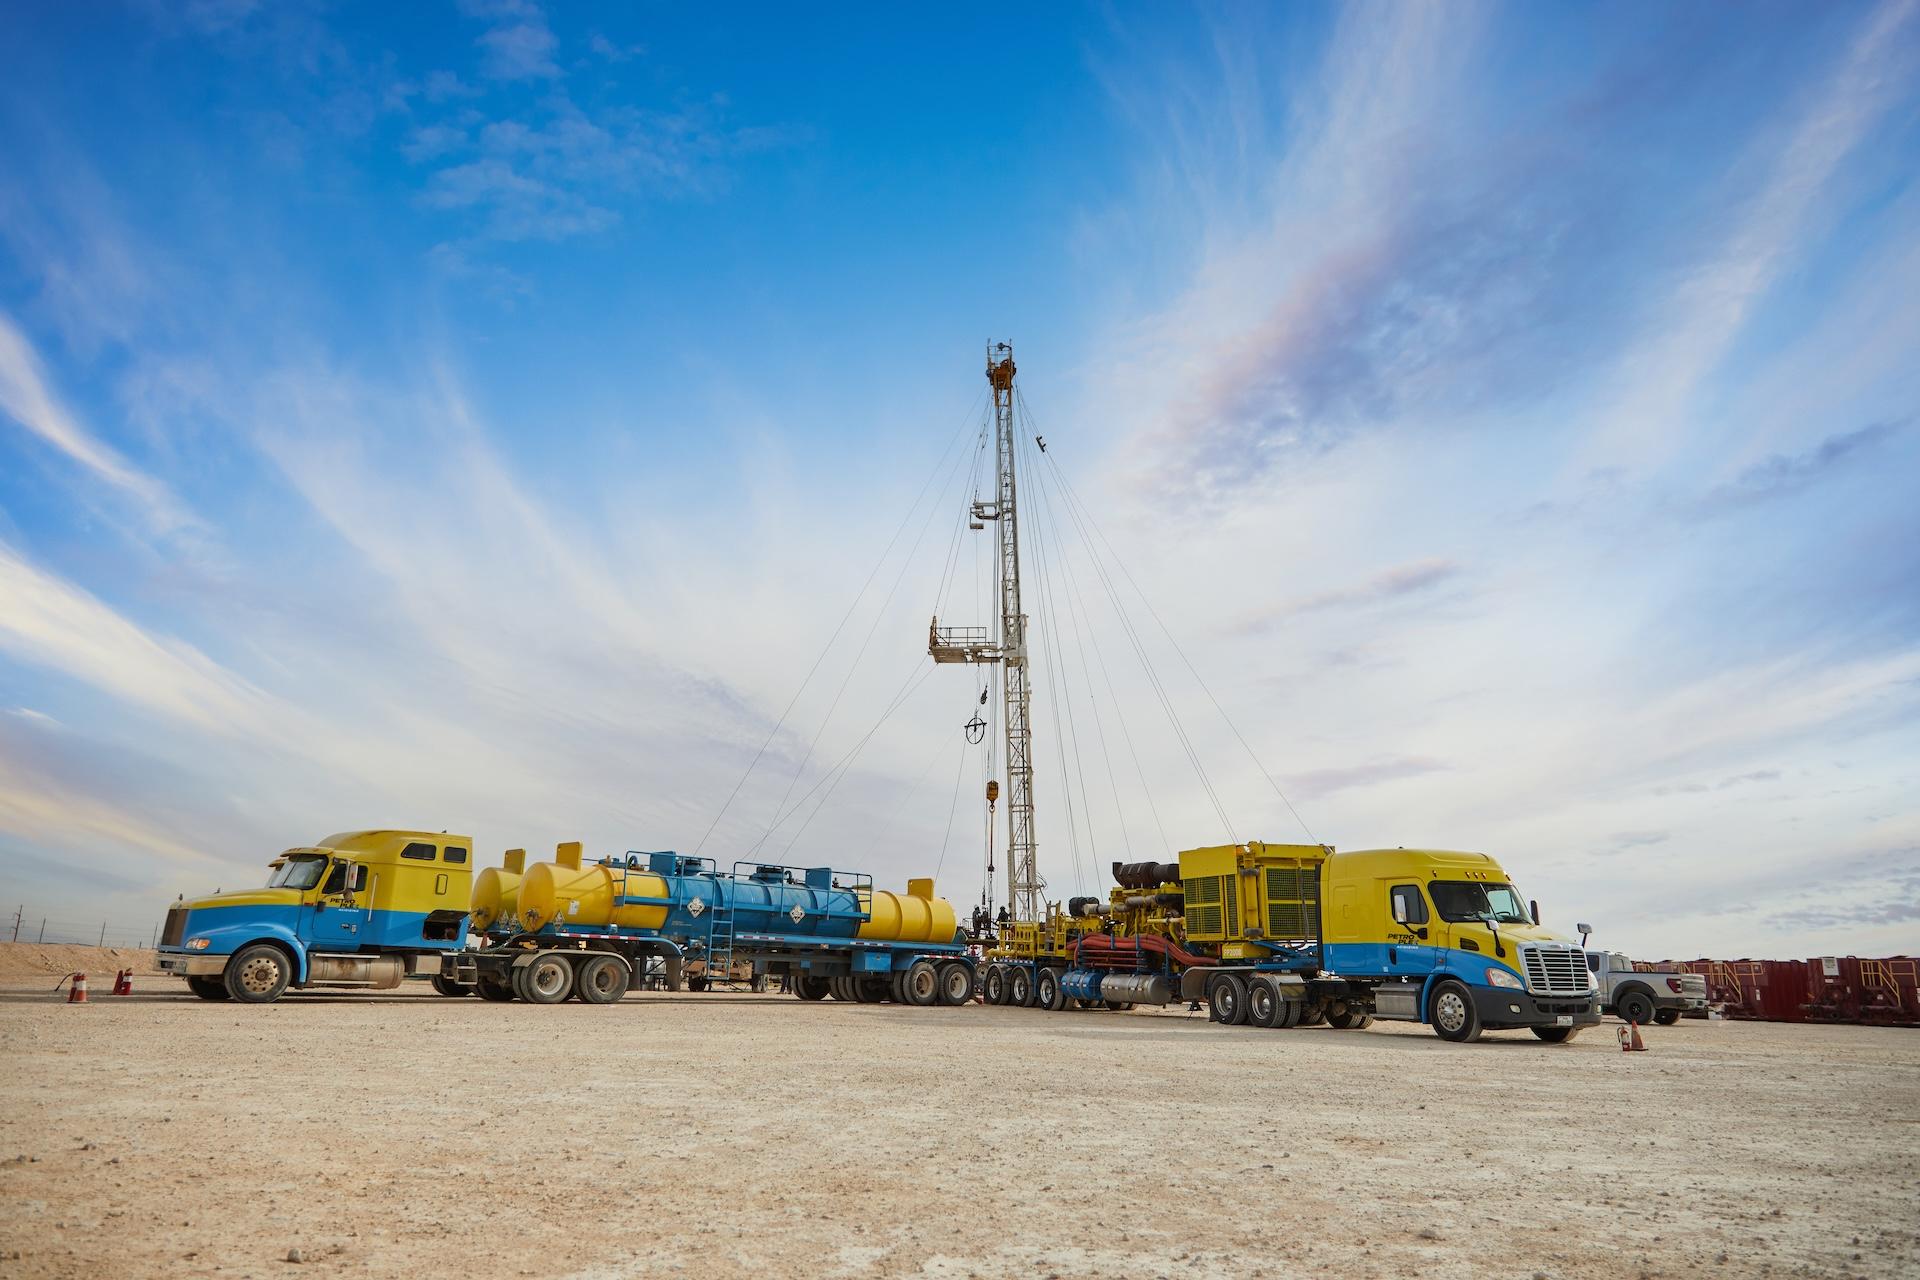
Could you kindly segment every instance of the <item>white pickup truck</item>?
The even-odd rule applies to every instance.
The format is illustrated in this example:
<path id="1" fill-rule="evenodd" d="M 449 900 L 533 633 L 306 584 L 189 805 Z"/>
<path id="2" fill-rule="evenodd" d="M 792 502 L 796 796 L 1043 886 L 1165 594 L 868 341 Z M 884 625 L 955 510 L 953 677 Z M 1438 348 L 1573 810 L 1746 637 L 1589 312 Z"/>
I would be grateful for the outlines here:
<path id="1" fill-rule="evenodd" d="M 1640 1025 L 1671 1025 L 1687 1012 L 1704 1016 L 1707 1009 L 1707 990 L 1704 976 L 1673 969 L 1640 970 L 1624 953 L 1585 948 L 1586 964 L 1597 980 L 1601 1011 Z M 1580 924 L 1583 948 L 1591 930 L 1588 925 Z"/>

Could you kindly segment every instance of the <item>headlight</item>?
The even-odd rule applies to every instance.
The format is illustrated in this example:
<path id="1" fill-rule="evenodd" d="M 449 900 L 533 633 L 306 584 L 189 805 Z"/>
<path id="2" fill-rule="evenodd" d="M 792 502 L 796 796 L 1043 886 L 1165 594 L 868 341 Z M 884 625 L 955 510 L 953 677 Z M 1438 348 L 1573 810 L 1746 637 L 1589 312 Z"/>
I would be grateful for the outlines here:
<path id="1" fill-rule="evenodd" d="M 188 949 L 198 951 L 206 950 L 210 944 L 210 939 L 206 937 L 195 937 L 186 944 Z"/>
<path id="2" fill-rule="evenodd" d="M 1523 983 L 1518 977 L 1508 970 L 1500 968 L 1490 968 L 1487 972 L 1487 980 L 1491 986 L 1518 990 L 1523 989 Z"/>

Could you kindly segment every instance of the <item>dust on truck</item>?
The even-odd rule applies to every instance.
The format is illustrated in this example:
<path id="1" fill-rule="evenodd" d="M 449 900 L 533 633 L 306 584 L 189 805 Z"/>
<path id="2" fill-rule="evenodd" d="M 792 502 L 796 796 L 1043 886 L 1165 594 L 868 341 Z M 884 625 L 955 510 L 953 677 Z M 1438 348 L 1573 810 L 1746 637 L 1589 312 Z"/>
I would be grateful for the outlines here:
<path id="1" fill-rule="evenodd" d="M 178 901 L 168 910 L 158 951 L 161 970 L 185 978 L 192 993 L 204 999 L 267 1003 L 291 988 L 330 987 L 392 990 L 413 973 L 438 974 L 441 954 L 464 946 L 472 877 L 470 837 L 405 830 L 369 830 L 332 834 L 316 845 L 287 849 L 272 861 L 265 887 Z"/>
<path id="2" fill-rule="evenodd" d="M 1324 846 L 1253 843 L 1184 850 L 1176 863 L 1117 864 L 1109 901 L 1078 897 L 1046 921 L 1014 926 L 1002 946 L 988 953 L 987 1001 L 1047 1007 L 1205 1002 L 1216 1023 L 1282 1028 L 1323 1023 L 1337 1029 L 1364 1029 L 1376 1018 L 1429 1024 L 1444 1039 L 1468 1043 L 1488 1030 L 1527 1029 L 1545 1042 L 1563 1042 L 1599 1020 L 1595 984 L 1580 947 L 1539 927 L 1537 905 L 1525 903 L 1498 862 L 1482 853 L 1399 849 L 1337 853 Z"/>

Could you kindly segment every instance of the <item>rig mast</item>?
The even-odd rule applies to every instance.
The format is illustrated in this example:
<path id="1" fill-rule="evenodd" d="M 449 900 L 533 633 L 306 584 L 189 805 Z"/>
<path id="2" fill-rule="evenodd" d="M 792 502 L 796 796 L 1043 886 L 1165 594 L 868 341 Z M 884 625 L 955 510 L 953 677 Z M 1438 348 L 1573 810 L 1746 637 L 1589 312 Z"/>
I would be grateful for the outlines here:
<path id="1" fill-rule="evenodd" d="M 996 452 L 996 488 L 993 500 L 972 500 L 971 512 L 974 528 L 989 519 L 998 523 L 1000 623 L 997 636 L 990 636 L 986 627 L 941 628 L 936 617 L 930 627 L 929 652 L 936 662 L 997 663 L 1002 667 L 1003 715 L 1009 832 L 1007 853 L 1008 901 L 1013 919 L 1039 921 L 1044 911 L 1033 819 L 1033 777 L 1030 723 L 1031 694 L 1026 639 L 1026 619 L 1021 606 L 1014 421 L 1014 380 L 1016 369 L 1011 344 L 1003 342 L 988 346 L 986 372 L 992 391 Z"/>

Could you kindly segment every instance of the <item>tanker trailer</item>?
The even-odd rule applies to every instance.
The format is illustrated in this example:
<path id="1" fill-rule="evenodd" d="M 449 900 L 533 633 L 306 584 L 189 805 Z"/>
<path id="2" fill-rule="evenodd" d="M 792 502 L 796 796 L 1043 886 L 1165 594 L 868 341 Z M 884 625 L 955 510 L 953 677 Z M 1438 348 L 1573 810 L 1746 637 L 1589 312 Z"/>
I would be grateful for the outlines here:
<path id="1" fill-rule="evenodd" d="M 746 861 L 722 873 L 713 860 L 663 851 L 585 861 L 579 842 L 560 844 L 553 861 L 533 864 L 518 878 L 510 912 L 489 929 L 493 946 L 448 957 L 445 975 L 450 985 L 471 985 L 487 998 L 553 1004 L 574 996 L 588 1003 L 613 1003 L 656 962 L 670 989 L 680 989 L 688 962 L 697 961 L 703 973 L 685 981 L 693 991 L 706 987 L 706 974 L 725 974 L 744 961 L 755 977 L 781 976 L 802 999 L 888 1000 L 919 1005 L 968 1003 L 977 984 L 974 964 L 950 902 L 935 895 L 931 879 L 910 881 L 905 895 L 876 890 L 865 874 Z M 503 876 L 501 906 L 505 910 L 507 886 Z"/>

